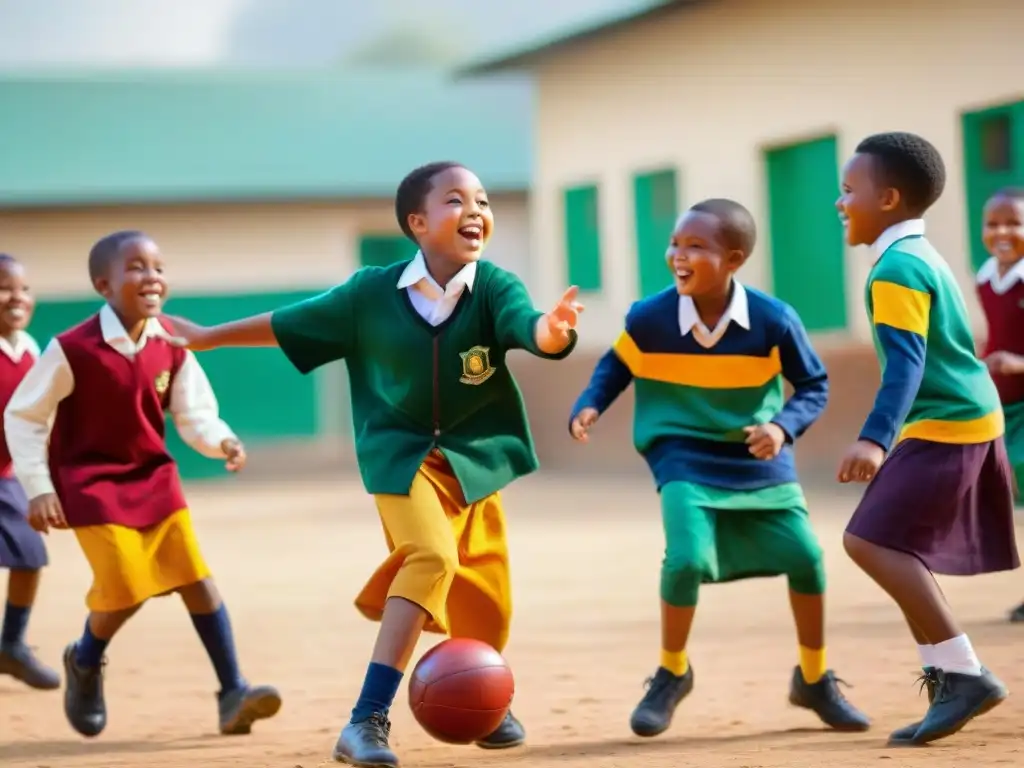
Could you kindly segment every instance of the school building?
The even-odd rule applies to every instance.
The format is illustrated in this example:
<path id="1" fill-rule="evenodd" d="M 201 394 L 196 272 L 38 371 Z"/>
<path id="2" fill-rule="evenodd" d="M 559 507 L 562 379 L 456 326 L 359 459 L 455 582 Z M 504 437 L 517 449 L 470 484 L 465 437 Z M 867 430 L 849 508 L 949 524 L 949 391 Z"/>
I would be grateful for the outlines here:
<path id="1" fill-rule="evenodd" d="M 163 249 L 173 294 L 166 310 L 209 324 L 266 311 L 342 282 L 360 265 L 388 263 L 416 252 L 394 222 L 393 194 L 402 176 L 421 163 L 450 158 L 474 168 L 489 187 L 497 217 L 489 258 L 529 278 L 527 192 L 530 167 L 529 92 L 520 86 L 452 82 L 442 75 L 391 74 L 175 72 L 43 77 L 0 76 L 0 249 L 25 261 L 39 305 L 31 330 L 42 345 L 55 333 L 84 319 L 99 306 L 86 272 L 87 251 L 100 236 L 119 229 L 144 229 Z M 219 396 L 224 417 L 251 446 L 288 447 L 273 454 L 296 463 L 334 461 L 350 449 L 347 388 L 341 363 L 304 378 L 276 350 L 229 350 L 203 353 L 201 360 Z M 222 468 L 181 446 L 171 428 L 171 444 L 188 477 L 223 476 Z"/>
<path id="2" fill-rule="evenodd" d="M 984 329 L 974 297 L 972 271 L 985 257 L 980 241 L 979 215 L 985 196 L 1001 185 L 1024 182 L 1024 54 L 1017 37 L 1024 24 L 1023 3 L 867 0 L 854 4 L 832 0 L 680 0 L 629 4 L 617 19 L 533 43 L 466 67 L 461 74 L 471 80 L 510 70 L 532 72 L 536 89 L 533 182 L 530 207 L 533 242 L 531 270 L 538 300 L 553 301 L 569 281 L 586 290 L 581 339 L 591 354 L 576 356 L 575 365 L 587 369 L 618 333 L 631 301 L 669 285 L 663 254 L 677 212 L 705 197 L 732 197 L 749 206 L 758 220 L 760 244 L 741 276 L 747 284 L 770 291 L 796 307 L 831 367 L 834 394 L 827 418 L 808 437 L 812 440 L 853 440 L 872 399 L 877 366 L 865 345 L 870 335 L 863 307 L 863 286 L 871 262 L 866 250 L 846 248 L 835 208 L 841 165 L 864 135 L 887 130 L 908 130 L 926 136 L 941 149 L 949 169 L 946 193 L 927 218 L 930 236 L 952 265 L 969 300 L 979 333 Z M 618 407 L 609 431 L 628 441 L 629 408 Z M 558 378 L 577 390 L 589 370 Z M 821 447 L 831 463 L 838 455 L 832 444 Z M 590 460 L 601 455 L 595 440 Z"/>

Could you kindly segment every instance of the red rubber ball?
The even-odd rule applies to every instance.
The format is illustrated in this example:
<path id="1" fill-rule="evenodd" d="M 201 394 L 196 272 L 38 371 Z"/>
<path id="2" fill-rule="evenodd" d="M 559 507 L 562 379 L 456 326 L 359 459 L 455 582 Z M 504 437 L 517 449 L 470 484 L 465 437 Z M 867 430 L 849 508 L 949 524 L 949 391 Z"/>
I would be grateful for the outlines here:
<path id="1" fill-rule="evenodd" d="M 442 742 L 454 744 L 468 744 L 485 738 L 498 728 L 509 710 L 514 692 L 514 681 L 510 668 L 500 653 L 485 643 L 469 639 L 448 639 L 430 649 L 420 660 L 413 671 L 408 686 L 410 707 L 417 721 L 429 735 Z"/>

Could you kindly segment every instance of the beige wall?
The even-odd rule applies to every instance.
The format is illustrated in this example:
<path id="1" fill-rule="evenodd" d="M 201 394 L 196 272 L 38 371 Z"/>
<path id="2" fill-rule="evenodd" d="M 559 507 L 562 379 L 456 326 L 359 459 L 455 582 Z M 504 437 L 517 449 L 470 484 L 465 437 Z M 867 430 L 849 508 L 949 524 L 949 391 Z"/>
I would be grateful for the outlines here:
<path id="1" fill-rule="evenodd" d="M 930 235 L 949 260 L 966 288 L 970 288 L 958 113 L 1023 97 L 1024 52 L 1018 33 L 1024 25 L 1024 2 L 929 0 L 868 0 L 855 4 L 833 0 L 720 0 L 681 9 L 671 16 L 632 26 L 543 59 L 538 67 L 538 118 L 533 196 L 534 267 L 540 300 L 552 300 L 562 288 L 564 268 L 561 190 L 565 185 L 599 181 L 606 294 L 590 298 L 582 338 L 598 347 L 611 341 L 636 291 L 631 174 L 674 164 L 679 172 L 682 202 L 713 196 L 731 196 L 749 205 L 759 219 L 761 249 L 745 269 L 745 281 L 757 287 L 770 287 L 767 225 L 761 150 L 835 132 L 844 158 L 864 135 L 884 130 L 907 130 L 924 134 L 942 150 L 949 172 L 946 194 L 929 215 Z M 860 298 L 869 260 L 860 248 L 847 254 L 848 311 L 855 335 L 864 339 L 868 331 Z M 967 292 L 978 321 L 971 291 Z"/>
<path id="2" fill-rule="evenodd" d="M 99 237 L 119 229 L 141 229 L 151 234 L 168 257 L 168 268 L 174 290 L 192 293 L 225 293 L 308 288 L 340 282 L 358 266 L 358 237 L 363 234 L 397 232 L 391 201 L 353 202 L 114 207 L 20 210 L 0 210 L 0 249 L 19 256 L 28 264 L 35 293 L 47 297 L 81 295 L 91 292 L 85 268 L 88 250 Z M 527 278 L 530 272 L 527 205 L 525 195 L 501 195 L 492 197 L 497 227 L 486 257 Z"/>

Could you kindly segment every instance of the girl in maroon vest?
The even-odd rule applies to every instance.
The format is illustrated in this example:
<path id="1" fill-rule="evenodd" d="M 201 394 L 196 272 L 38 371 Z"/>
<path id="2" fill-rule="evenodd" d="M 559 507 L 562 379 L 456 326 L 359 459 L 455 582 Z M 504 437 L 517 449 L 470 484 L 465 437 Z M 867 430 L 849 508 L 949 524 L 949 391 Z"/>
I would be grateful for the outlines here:
<path id="1" fill-rule="evenodd" d="M 983 240 L 991 257 L 977 273 L 977 292 L 988 324 L 988 334 L 983 353 L 1003 403 L 1006 424 L 1005 441 L 1016 480 L 1018 503 L 1024 490 L 1024 189 L 1007 188 L 999 191 L 989 199 L 985 206 L 983 224 Z M 1024 602 L 1010 613 L 1011 621 L 1024 622 Z"/>
<path id="2" fill-rule="evenodd" d="M 49 562 L 42 536 L 28 524 L 28 499 L 14 475 L 5 437 L 0 442 L 0 568 L 9 569 L 7 599 L 0 636 L 0 675 L 9 675 L 36 689 L 57 689 L 60 685 L 59 674 L 41 663 L 24 641 L 26 628 L 38 587 L 41 569 Z M 0 253 L 0 408 L 5 408 L 15 389 L 40 355 L 34 339 L 25 331 L 31 319 L 35 303 L 27 284 L 23 266 L 12 256 Z"/>
<path id="3" fill-rule="evenodd" d="M 169 411 L 184 441 L 206 457 L 226 459 L 228 470 L 240 470 L 246 458 L 241 444 L 218 414 L 218 405 L 207 378 L 193 355 L 172 343 L 160 312 L 168 291 L 161 254 L 153 241 L 141 232 L 117 232 L 98 241 L 89 255 L 90 278 L 107 303 L 95 316 L 54 338 L 15 391 L 4 417 L 14 468 L 30 499 L 29 520 L 36 529 L 72 528 L 93 571 L 94 581 L 86 600 L 90 613 L 81 638 L 68 646 L 63 657 L 66 677 L 65 712 L 72 727 L 85 736 L 99 735 L 107 721 L 102 672 L 105 649 L 117 630 L 150 598 L 174 592 L 180 593 L 219 678 L 219 728 L 223 734 L 249 733 L 253 721 L 274 715 L 282 704 L 276 689 L 250 686 L 240 672 L 229 617 L 198 547 L 176 465 L 164 442 L 165 411 Z"/>

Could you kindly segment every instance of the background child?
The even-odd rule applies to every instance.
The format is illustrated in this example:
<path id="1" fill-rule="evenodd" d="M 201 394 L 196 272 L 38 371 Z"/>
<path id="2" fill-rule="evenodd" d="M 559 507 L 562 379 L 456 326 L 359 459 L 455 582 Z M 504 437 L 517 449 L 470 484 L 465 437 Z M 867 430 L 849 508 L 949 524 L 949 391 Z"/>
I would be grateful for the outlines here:
<path id="1" fill-rule="evenodd" d="M 638 736 L 657 736 L 669 727 L 675 708 L 692 690 L 694 675 L 685 650 L 695 612 L 700 584 L 786 574 L 800 648 L 800 662 L 792 674 L 790 702 L 814 711 L 826 724 L 841 730 L 867 730 L 870 721 L 846 701 L 826 663 L 824 635 L 824 572 L 819 544 L 809 524 L 805 498 L 796 475 L 791 445 L 819 416 L 827 401 L 827 375 L 797 315 L 789 305 L 742 285 L 733 277 L 753 250 L 757 233 L 752 215 L 736 201 L 717 199 L 698 203 L 678 220 L 666 255 L 676 286 L 634 304 L 626 319 L 626 329 L 599 364 L 571 415 L 571 433 L 578 440 L 586 440 L 589 429 L 632 380 L 636 384 L 635 445 L 648 463 L 660 493 L 666 545 L 661 577 L 662 661 L 632 718 L 631 727 Z M 794 386 L 794 395 L 784 403 L 783 378 Z"/>
<path id="2" fill-rule="evenodd" d="M 403 232 L 421 248 L 413 261 L 359 270 L 347 282 L 322 295 L 275 312 L 208 329 L 176 320 L 180 333 L 194 350 L 226 346 L 279 346 L 300 372 L 307 373 L 332 360 L 346 359 L 349 371 L 358 461 L 365 487 L 375 498 L 390 553 L 355 600 L 359 611 L 381 625 L 361 693 L 334 749 L 335 760 L 361 766 L 397 766 L 398 760 L 389 745 L 389 710 L 422 629 L 481 640 L 502 651 L 508 638 L 511 606 L 504 514 L 499 491 L 509 482 L 538 468 L 520 392 L 506 364 L 506 352 L 520 348 L 542 357 L 561 359 L 572 351 L 579 305 L 572 287 L 550 313 L 537 312 L 520 279 L 480 257 L 494 226 L 486 191 L 473 173 L 457 163 L 436 163 L 416 169 L 401 182 L 396 195 L 396 215 Z M 494 749 L 518 746 L 526 737 L 521 725 L 510 713 L 503 724 L 478 746 Z"/>
<path id="3" fill-rule="evenodd" d="M 141 232 L 119 232 L 99 240 L 89 255 L 89 276 L 106 303 L 96 316 L 54 338 L 14 393 L 5 413 L 6 431 L 16 473 L 30 497 L 29 518 L 36 530 L 72 527 L 92 570 L 94 581 L 86 602 L 90 610 L 82 638 L 68 646 L 63 657 L 66 677 L 65 712 L 72 727 L 84 736 L 97 736 L 107 724 L 102 671 L 105 649 L 118 630 L 149 598 L 179 591 L 214 665 L 221 687 L 218 697 L 220 732 L 248 733 L 254 721 L 277 713 L 281 699 L 272 687 L 250 687 L 239 671 L 229 617 L 199 550 L 176 466 L 164 443 L 165 410 L 169 410 L 184 441 L 210 458 L 226 458 L 229 471 L 242 468 L 246 458 L 241 444 L 218 415 L 218 404 L 204 373 L 192 354 L 172 344 L 159 316 L 168 291 L 162 257 L 155 243 Z"/>
<path id="4" fill-rule="evenodd" d="M 999 191 L 987 201 L 983 215 L 983 240 L 991 256 L 977 273 L 977 291 L 987 322 L 988 332 L 982 353 L 991 373 L 1002 402 L 1006 424 L 1006 447 L 1015 478 L 1015 489 L 1019 507 L 1024 489 L 1024 189 L 1008 188 Z M 1024 602 L 1010 613 L 1010 621 L 1024 622 Z"/>
<path id="5" fill-rule="evenodd" d="M 0 568 L 9 569 L 7 599 L 0 636 L 0 675 L 9 675 L 36 689 L 57 689 L 60 685 L 59 675 L 39 661 L 24 640 L 27 626 L 38 588 L 41 570 L 48 562 L 46 549 L 40 534 L 29 525 L 27 516 L 28 502 L 23 489 L 14 476 L 6 440 L 0 426 Z M 15 389 L 39 355 L 39 348 L 26 331 L 34 309 L 34 299 L 27 284 L 23 266 L 12 256 L 0 253 L 0 408 L 5 407 Z"/>
<path id="6" fill-rule="evenodd" d="M 836 203 L 851 245 L 871 245 L 875 263 L 868 278 L 867 307 L 882 368 L 882 385 L 857 442 L 848 449 L 837 474 L 840 482 L 871 482 L 845 532 L 844 545 L 851 558 L 892 597 L 904 613 L 918 646 L 932 700 L 924 720 L 893 732 L 892 742 L 922 744 L 950 735 L 1006 698 L 1006 687 L 980 664 L 970 641 L 956 620 L 932 574 L 973 575 L 1019 567 L 1014 530 L 1011 473 L 1003 440 L 1003 415 L 995 385 L 976 355 L 964 298 L 948 265 L 925 238 L 924 214 L 942 194 L 946 177 L 942 157 L 927 140 L 909 133 L 886 133 L 865 138 L 843 170 L 842 194 Z"/>

